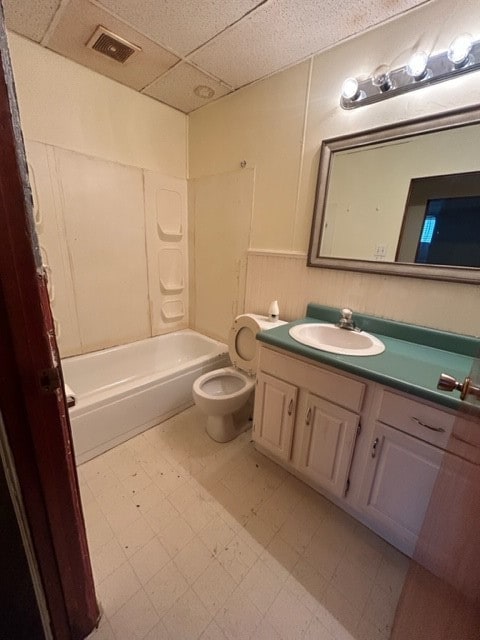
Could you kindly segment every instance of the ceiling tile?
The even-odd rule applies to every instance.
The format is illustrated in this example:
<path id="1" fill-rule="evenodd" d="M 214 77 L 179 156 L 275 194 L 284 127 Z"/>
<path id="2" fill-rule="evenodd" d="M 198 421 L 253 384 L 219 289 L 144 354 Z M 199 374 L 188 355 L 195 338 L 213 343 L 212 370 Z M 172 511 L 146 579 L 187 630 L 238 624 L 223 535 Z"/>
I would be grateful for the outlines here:
<path id="1" fill-rule="evenodd" d="M 194 67 L 185 63 L 180 63 L 160 78 L 144 91 L 144 93 L 186 113 L 188 113 L 218 98 L 231 92 L 231 89 L 218 82 Z M 199 96 L 194 93 L 194 89 L 198 89 L 201 93 L 208 94 L 207 88 L 213 91 L 213 95 Z"/>
<path id="2" fill-rule="evenodd" d="M 37 0 L 33 2 L 30 0 L 3 0 L 7 28 L 33 40 L 40 42 L 48 28 L 60 4 L 60 0 Z"/>
<path id="3" fill-rule="evenodd" d="M 53 50 L 96 71 L 138 90 L 143 88 L 152 82 L 177 62 L 178 58 L 105 11 L 83 0 L 71 0 L 45 44 Z M 142 51 L 135 55 L 124 64 L 112 60 L 106 56 L 85 46 L 99 25 L 104 27 L 132 43 L 141 47 Z"/>
<path id="4" fill-rule="evenodd" d="M 219 0 L 190 0 L 186 2 L 182 0 L 143 0 L 137 3 L 130 0 L 96 0 L 97 4 L 101 4 L 116 15 L 157 42 L 169 48 L 180 55 L 184 55 L 192 51 L 240 18 L 256 6 L 261 4 L 261 0 L 237 0 L 233 1 Z"/>
<path id="5" fill-rule="evenodd" d="M 218 36 L 190 58 L 196 64 L 234 87 L 239 87 L 296 62 L 318 51 L 333 45 L 341 40 L 379 23 L 419 4 L 418 0 L 397 0 L 393 3 L 382 0 L 362 0 L 355 2 L 348 0 L 305 0 L 301 2 L 290 0 L 277 0 L 265 4 L 238 23 Z"/>

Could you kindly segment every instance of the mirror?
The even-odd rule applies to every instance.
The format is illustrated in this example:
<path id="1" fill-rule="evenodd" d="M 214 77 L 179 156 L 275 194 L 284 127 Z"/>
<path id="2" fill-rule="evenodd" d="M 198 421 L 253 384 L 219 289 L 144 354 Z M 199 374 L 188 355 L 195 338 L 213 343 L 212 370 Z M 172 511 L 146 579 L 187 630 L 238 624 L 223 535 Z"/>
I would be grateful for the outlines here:
<path id="1" fill-rule="evenodd" d="M 308 263 L 313 266 L 477 283 L 480 279 L 480 108 L 459 110 L 440 116 L 419 119 L 400 124 L 324 141 L 322 145 Z"/>

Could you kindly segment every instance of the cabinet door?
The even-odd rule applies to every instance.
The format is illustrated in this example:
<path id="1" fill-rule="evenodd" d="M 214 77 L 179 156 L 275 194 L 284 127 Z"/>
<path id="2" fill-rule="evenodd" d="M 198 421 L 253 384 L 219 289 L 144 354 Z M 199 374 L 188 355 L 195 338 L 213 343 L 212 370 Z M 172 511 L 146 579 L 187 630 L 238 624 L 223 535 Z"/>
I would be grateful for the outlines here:
<path id="1" fill-rule="evenodd" d="M 300 470 L 320 487 L 325 489 L 335 496 L 343 497 L 346 491 L 348 475 L 353 453 L 359 421 L 358 415 L 309 393 L 301 447 Z"/>
<path id="2" fill-rule="evenodd" d="M 380 527 L 379 531 L 394 541 L 404 552 L 411 554 L 421 528 L 444 452 L 405 433 L 376 422 L 361 498 L 364 511 L 370 520 Z"/>
<path id="3" fill-rule="evenodd" d="M 284 460 L 289 460 L 291 452 L 293 429 L 298 388 L 293 385 L 266 374 L 258 373 L 255 395 L 254 422 L 253 437 L 255 441 L 270 451 L 276 456 Z"/>

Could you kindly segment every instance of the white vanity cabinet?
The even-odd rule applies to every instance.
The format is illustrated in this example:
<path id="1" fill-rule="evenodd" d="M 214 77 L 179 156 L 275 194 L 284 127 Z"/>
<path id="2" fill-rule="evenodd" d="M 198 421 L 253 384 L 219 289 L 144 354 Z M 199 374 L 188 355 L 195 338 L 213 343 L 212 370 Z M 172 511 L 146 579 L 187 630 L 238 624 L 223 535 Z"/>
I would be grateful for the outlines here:
<path id="1" fill-rule="evenodd" d="M 363 401 L 365 384 L 352 378 L 335 373 L 262 346 L 256 387 L 253 438 L 259 447 L 295 469 L 316 488 L 336 497 L 344 497 L 359 423 L 359 414 Z"/>
<path id="2" fill-rule="evenodd" d="M 431 495 L 450 436 L 455 419 L 453 414 L 379 386 L 376 391 L 373 409 L 374 430 L 371 436 L 370 448 L 364 464 L 365 468 L 359 506 L 372 527 L 408 554 L 412 553 L 422 526 Z"/>
<path id="3" fill-rule="evenodd" d="M 319 487 L 338 497 L 342 497 L 346 494 L 348 478 L 360 417 L 356 414 L 308 392 L 305 419 L 299 419 L 299 430 L 301 434 L 300 451 L 297 468 Z"/>
<path id="4" fill-rule="evenodd" d="M 371 452 L 367 458 L 360 506 L 372 527 L 408 554 L 412 553 L 422 525 L 444 452 L 433 446 L 380 423 L 376 423 L 372 443 Z"/>
<path id="5" fill-rule="evenodd" d="M 255 394 L 254 421 L 254 428 L 253 432 L 255 441 L 280 459 L 287 461 L 290 457 L 297 399 L 298 387 L 270 375 L 260 372 L 257 377 Z"/>
<path id="6" fill-rule="evenodd" d="M 456 418 L 455 414 L 428 402 L 374 382 L 316 363 L 274 347 L 261 345 L 255 402 L 253 439 L 260 450 L 273 457 L 297 476 L 328 497 L 405 553 L 412 554 L 420 531 L 438 473 L 447 448 L 451 447 L 451 437 Z"/>

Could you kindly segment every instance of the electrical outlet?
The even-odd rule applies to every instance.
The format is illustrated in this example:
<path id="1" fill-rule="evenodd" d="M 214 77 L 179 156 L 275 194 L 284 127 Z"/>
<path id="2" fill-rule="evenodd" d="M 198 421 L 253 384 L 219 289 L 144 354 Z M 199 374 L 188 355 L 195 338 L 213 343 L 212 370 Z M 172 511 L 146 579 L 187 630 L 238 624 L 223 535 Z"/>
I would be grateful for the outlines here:
<path id="1" fill-rule="evenodd" d="M 383 244 L 377 244 L 375 247 L 374 256 L 375 260 L 380 261 L 384 261 L 386 257 L 387 251 L 387 245 Z"/>

